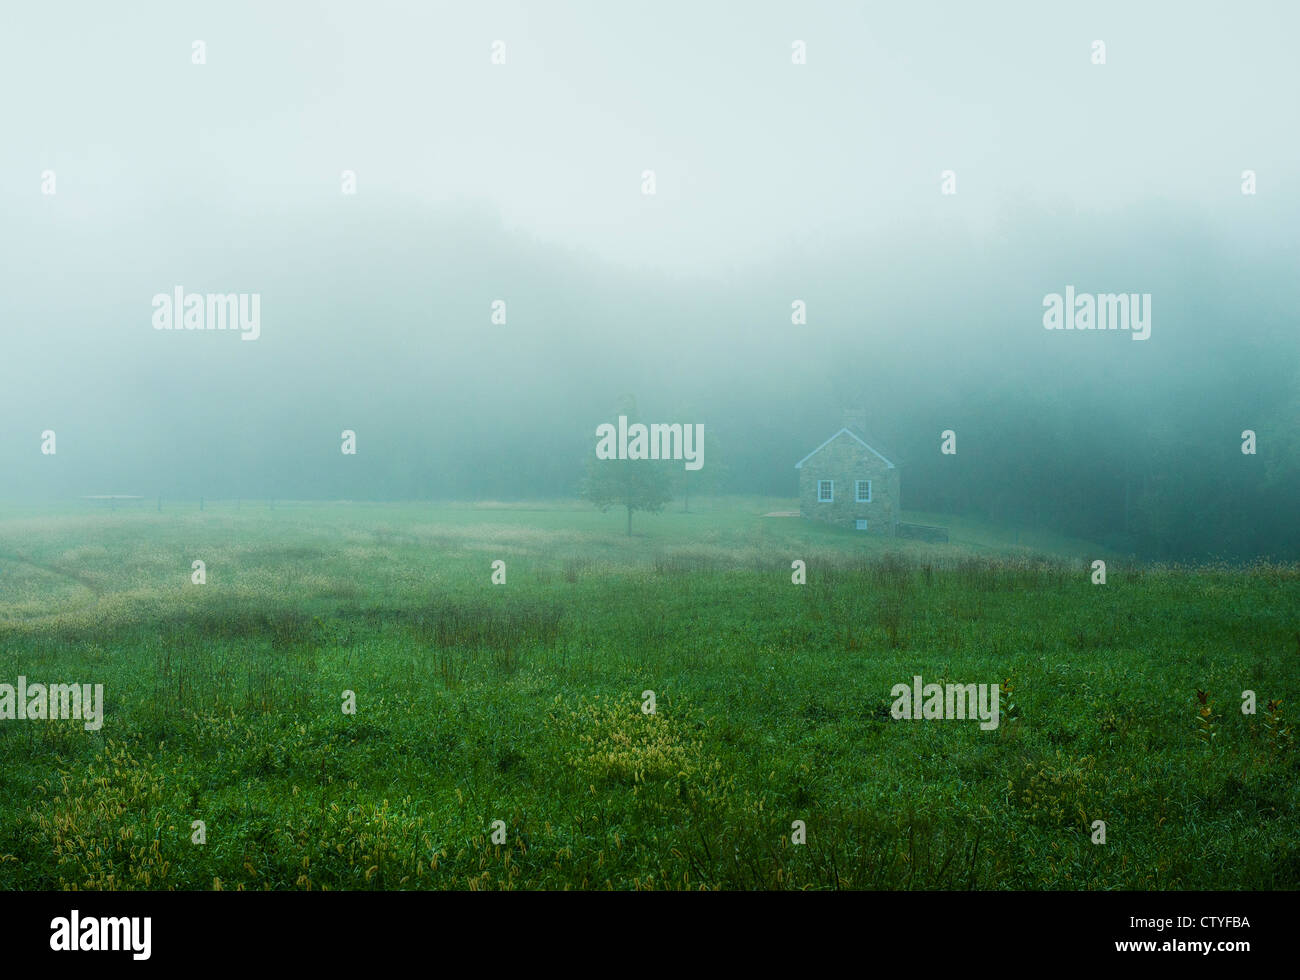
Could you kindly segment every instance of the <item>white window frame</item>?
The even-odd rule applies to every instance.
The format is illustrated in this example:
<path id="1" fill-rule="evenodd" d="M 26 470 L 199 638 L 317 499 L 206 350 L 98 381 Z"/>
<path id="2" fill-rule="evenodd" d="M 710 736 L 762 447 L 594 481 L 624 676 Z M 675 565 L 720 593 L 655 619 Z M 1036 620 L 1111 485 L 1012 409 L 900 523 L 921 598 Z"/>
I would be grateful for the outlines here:
<path id="1" fill-rule="evenodd" d="M 834 502 L 834 480 L 819 480 L 817 490 L 817 499 L 819 503 L 827 503 Z M 827 495 L 823 496 L 822 491 L 824 485 L 827 489 Z"/>
<path id="2" fill-rule="evenodd" d="M 868 530 L 868 520 L 864 518 L 859 518 L 855 520 L 855 530 L 865 531 Z"/>
<path id="3" fill-rule="evenodd" d="M 859 480 L 855 481 L 855 502 L 860 503 L 868 503 L 872 502 L 872 481 L 869 479 L 865 480 Z M 864 483 L 866 487 L 866 494 L 865 499 L 862 495 L 862 486 Z"/>

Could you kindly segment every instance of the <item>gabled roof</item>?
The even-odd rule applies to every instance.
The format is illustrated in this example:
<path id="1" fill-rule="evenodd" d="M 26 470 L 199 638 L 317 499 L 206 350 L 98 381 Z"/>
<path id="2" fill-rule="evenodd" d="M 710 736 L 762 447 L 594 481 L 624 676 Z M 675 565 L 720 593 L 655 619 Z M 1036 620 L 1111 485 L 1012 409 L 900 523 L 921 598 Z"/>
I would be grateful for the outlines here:
<path id="1" fill-rule="evenodd" d="M 794 468 L 799 469 L 802 465 L 841 435 L 847 434 L 861 445 L 886 463 L 888 468 L 895 468 L 895 464 L 889 460 L 846 427 L 839 430 L 796 464 Z"/>

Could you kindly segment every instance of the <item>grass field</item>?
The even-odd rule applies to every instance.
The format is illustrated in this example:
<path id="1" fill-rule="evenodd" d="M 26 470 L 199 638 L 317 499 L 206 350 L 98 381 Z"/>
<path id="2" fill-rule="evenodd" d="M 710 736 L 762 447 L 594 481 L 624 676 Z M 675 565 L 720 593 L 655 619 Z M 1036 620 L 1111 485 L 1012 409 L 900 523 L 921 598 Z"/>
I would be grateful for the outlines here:
<path id="1" fill-rule="evenodd" d="M 1300 569 L 1294 566 L 1189 569 L 1140 567 L 1080 542 L 909 513 L 906 519 L 951 527 L 950 545 L 877 539 L 762 513 L 795 508 L 794 501 L 733 499 L 636 518 L 630 539 L 621 517 L 573 504 L 434 505 L 209 503 L 47 513 L 0 510 L 0 681 L 103 683 L 106 709 L 98 732 L 77 721 L 0 720 L 0 889 L 692 888 L 1287 889 L 1300 886 L 1300 757 L 1286 721 L 1300 684 Z M 1011 685 L 999 728 L 983 732 L 975 722 L 894 720 L 889 689 L 918 673 L 929 681 Z M 1092 585 L 1088 564 L 1108 560 L 1108 584 Z M 807 562 L 807 585 L 791 584 L 792 560 Z M 1242 714 L 1243 690 L 1257 692 L 1258 714 Z M 492 561 L 506 562 L 506 584 L 492 585 Z M 191 583 L 193 561 L 206 563 L 207 584 Z M 792 822 L 805 821 L 807 844 L 792 843 Z M 643 691 L 655 692 L 655 714 L 642 713 Z M 343 713 L 343 691 L 355 692 L 356 714 Z M 1105 821 L 1106 843 L 1092 842 L 1096 820 Z"/>

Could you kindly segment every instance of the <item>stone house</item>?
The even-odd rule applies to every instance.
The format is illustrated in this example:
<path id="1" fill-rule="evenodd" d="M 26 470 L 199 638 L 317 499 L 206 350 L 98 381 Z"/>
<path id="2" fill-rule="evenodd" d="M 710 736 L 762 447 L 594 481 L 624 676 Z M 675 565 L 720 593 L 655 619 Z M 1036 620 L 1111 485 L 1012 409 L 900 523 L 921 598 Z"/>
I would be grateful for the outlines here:
<path id="1" fill-rule="evenodd" d="M 894 536 L 901 518 L 899 467 L 863 439 L 860 416 L 846 412 L 845 425 L 795 465 L 799 475 L 800 515 L 805 518 L 825 521 L 845 528 L 872 534 Z"/>

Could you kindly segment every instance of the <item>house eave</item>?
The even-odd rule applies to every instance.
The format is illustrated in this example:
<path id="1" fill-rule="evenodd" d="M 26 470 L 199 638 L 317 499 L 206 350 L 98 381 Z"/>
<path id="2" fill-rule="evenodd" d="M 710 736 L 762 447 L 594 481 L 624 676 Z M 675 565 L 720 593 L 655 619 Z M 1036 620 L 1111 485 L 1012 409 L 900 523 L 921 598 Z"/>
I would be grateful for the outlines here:
<path id="1" fill-rule="evenodd" d="M 847 434 L 853 439 L 884 462 L 889 469 L 895 469 L 895 464 L 889 460 L 846 427 L 839 430 L 796 464 L 794 469 L 801 469 L 804 463 L 813 457 L 842 434 Z"/>

